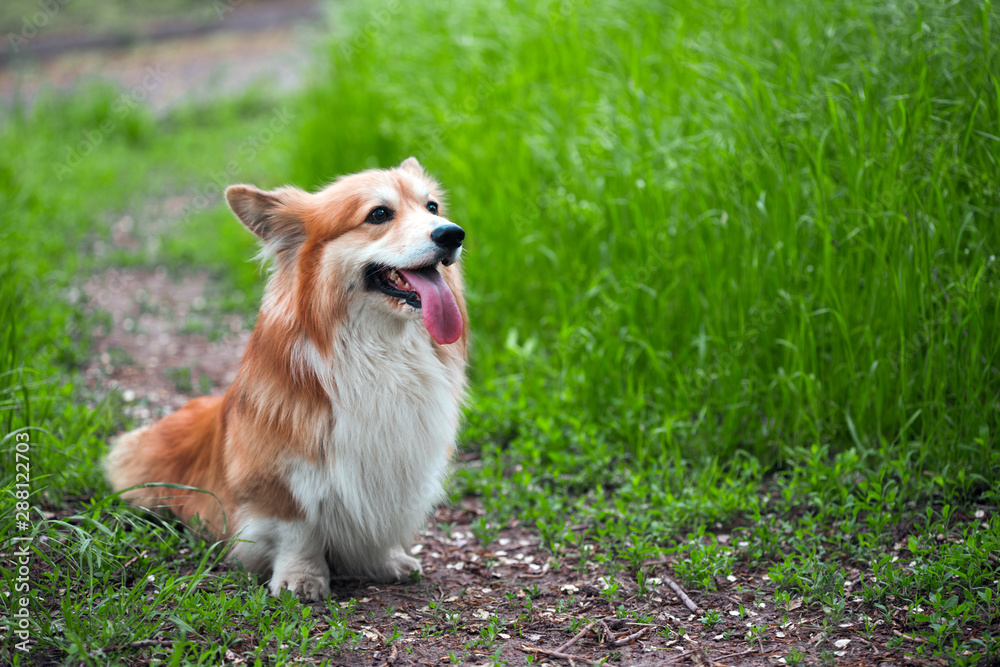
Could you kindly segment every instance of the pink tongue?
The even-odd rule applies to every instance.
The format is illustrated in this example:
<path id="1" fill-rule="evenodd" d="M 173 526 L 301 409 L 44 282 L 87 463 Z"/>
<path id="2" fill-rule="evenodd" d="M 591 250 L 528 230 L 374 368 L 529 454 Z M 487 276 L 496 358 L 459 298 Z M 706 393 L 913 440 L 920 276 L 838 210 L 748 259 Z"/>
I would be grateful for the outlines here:
<path id="1" fill-rule="evenodd" d="M 461 314 L 454 296 L 441 275 L 434 267 L 418 270 L 398 270 L 417 292 L 420 298 L 423 318 L 425 326 L 436 342 L 443 345 L 453 343 L 461 336 L 463 325 Z"/>

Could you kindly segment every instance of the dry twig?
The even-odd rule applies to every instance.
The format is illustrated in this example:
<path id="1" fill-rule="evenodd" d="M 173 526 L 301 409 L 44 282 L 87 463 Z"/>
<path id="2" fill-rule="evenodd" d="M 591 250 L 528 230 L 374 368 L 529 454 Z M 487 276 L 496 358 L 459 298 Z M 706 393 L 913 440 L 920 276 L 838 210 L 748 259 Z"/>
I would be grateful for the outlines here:
<path id="1" fill-rule="evenodd" d="M 619 647 L 630 644 L 649 630 L 649 627 L 642 627 L 636 632 L 624 637 L 620 638 L 614 640 L 614 645 Z"/>
<path id="2" fill-rule="evenodd" d="M 557 652 L 564 652 L 589 632 L 594 626 L 596 622 L 591 622 L 584 627 L 580 632 L 568 641 L 556 649 Z"/>
<path id="3" fill-rule="evenodd" d="M 675 581 L 668 577 L 664 576 L 663 578 L 665 583 L 676 593 L 684 605 L 690 610 L 697 615 L 703 615 L 704 611 L 699 607 Z"/>
<path id="4" fill-rule="evenodd" d="M 147 555 L 147 550 L 143 550 L 140 554 L 132 558 L 125 563 L 122 567 L 123 569 L 128 567 L 138 560 L 139 558 Z"/>
<path id="5" fill-rule="evenodd" d="M 602 643 L 610 643 L 610 640 L 613 640 L 616 636 L 610 628 L 604 619 L 600 619 L 602 620 L 598 621 L 603 631 L 602 635 L 600 639 Z"/>
<path id="6" fill-rule="evenodd" d="M 898 630 L 893 629 L 893 634 L 899 637 L 912 641 L 919 643 L 928 643 L 928 640 L 922 637 L 909 635 L 903 633 Z"/>
<path id="7" fill-rule="evenodd" d="M 694 652 L 692 649 L 688 649 L 681 652 L 676 655 L 672 656 L 667 659 L 668 664 L 675 664 L 692 654 Z"/>
<path id="8" fill-rule="evenodd" d="M 693 662 L 700 667 L 714 667 L 716 663 L 709 656 L 703 648 L 697 647 L 694 651 L 692 657 Z"/>
<path id="9" fill-rule="evenodd" d="M 577 662 L 588 664 L 595 664 L 593 661 L 585 657 L 573 654 L 568 654 L 556 651 L 525 645 L 523 645 L 518 648 L 524 652 L 532 654 L 541 654 L 555 658 L 569 661 L 570 663 Z"/>

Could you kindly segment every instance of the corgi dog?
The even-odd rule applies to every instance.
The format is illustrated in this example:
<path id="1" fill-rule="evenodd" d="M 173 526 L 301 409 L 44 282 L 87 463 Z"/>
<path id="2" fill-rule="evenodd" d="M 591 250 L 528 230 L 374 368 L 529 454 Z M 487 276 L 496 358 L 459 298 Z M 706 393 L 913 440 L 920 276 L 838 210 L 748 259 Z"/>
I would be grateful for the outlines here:
<path id="1" fill-rule="evenodd" d="M 330 593 L 330 572 L 388 582 L 421 572 L 420 562 L 408 552 L 413 539 L 440 496 L 456 438 L 464 392 L 469 327 L 459 264 L 465 230 L 447 219 L 441 188 L 412 156 L 393 169 L 367 171 L 343 177 L 314 194 L 289 186 L 266 192 L 249 185 L 232 185 L 225 190 L 229 206 L 244 225 L 261 239 L 263 256 L 274 262 L 257 320 L 235 380 L 223 397 L 200 397 L 152 425 L 114 439 L 104 465 L 112 488 L 136 505 L 168 510 L 209 530 L 218 539 L 234 537 L 230 555 L 250 571 L 269 575 L 272 595 L 287 589 L 302 600 L 320 600 Z M 150 482 L 176 485 L 132 488 Z"/>

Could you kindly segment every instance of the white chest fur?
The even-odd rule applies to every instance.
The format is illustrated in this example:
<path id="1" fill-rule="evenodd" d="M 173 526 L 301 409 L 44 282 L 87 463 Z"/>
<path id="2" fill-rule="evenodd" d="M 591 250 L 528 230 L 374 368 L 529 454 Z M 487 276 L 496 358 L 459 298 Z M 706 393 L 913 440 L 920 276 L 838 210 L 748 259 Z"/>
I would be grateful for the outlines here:
<path id="1" fill-rule="evenodd" d="M 445 365 L 437 356 L 419 320 L 404 320 L 357 312 L 337 334 L 332 365 L 326 363 L 321 381 L 333 401 L 333 429 L 323 465 L 294 461 L 289 471 L 290 486 L 317 538 L 324 541 L 334 563 L 344 570 L 363 572 L 392 548 L 407 547 L 440 496 L 459 421 L 459 400 L 463 383 L 463 368 Z"/>

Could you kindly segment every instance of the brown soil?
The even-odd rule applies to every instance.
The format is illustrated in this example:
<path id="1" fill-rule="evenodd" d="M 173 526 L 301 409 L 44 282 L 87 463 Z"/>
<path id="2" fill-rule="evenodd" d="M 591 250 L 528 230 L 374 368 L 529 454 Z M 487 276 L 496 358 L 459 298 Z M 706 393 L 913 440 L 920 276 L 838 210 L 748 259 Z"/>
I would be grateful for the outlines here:
<path id="1" fill-rule="evenodd" d="M 116 386 L 122 392 L 129 406 L 127 410 L 141 422 L 160 417 L 179 408 L 190 399 L 205 393 L 222 394 L 235 377 L 242 350 L 249 336 L 239 316 L 213 316 L 205 312 L 207 279 L 206 274 L 196 274 L 174 281 L 164 269 L 114 269 L 91 279 L 83 286 L 90 304 L 109 313 L 112 325 L 96 330 L 95 353 L 84 374 L 92 388 Z M 193 324 L 204 327 L 213 326 L 223 334 L 213 341 L 204 336 L 182 332 Z"/>
<path id="2" fill-rule="evenodd" d="M 830 665 L 884 665 L 925 664 L 903 654 L 913 652 L 917 641 L 907 638 L 900 649 L 886 649 L 887 642 L 898 638 L 880 622 L 870 635 L 864 635 L 860 599 L 855 599 L 839 625 L 823 630 L 823 611 L 793 599 L 787 612 L 773 604 L 773 587 L 763 575 L 743 572 L 719 584 L 719 592 L 688 591 L 694 605 L 720 611 L 720 622 L 708 628 L 667 584 L 670 574 L 669 563 L 652 564 L 653 584 L 643 596 L 627 571 L 615 577 L 592 562 L 582 562 L 578 553 L 568 552 L 557 558 L 542 548 L 536 534 L 515 522 L 503 528 L 494 541 L 485 546 L 474 537 L 473 522 L 482 515 L 478 502 L 470 497 L 456 506 L 441 506 L 415 547 L 425 569 L 422 582 L 387 586 L 355 581 L 335 581 L 332 603 L 344 606 L 357 599 L 349 627 L 362 636 L 355 650 L 334 658 L 334 665 L 448 665 L 452 654 L 463 664 L 526 664 L 528 656 L 535 656 L 535 664 L 586 664 L 604 659 L 620 665 L 779 665 L 794 647 L 815 664 L 824 652 Z M 621 586 L 611 601 L 605 589 L 616 581 Z M 249 636 L 244 650 L 249 654 L 255 648 Z M 321 615 L 326 604 L 315 604 L 314 609 Z M 762 628 L 756 637 L 747 636 L 754 628 Z"/>

